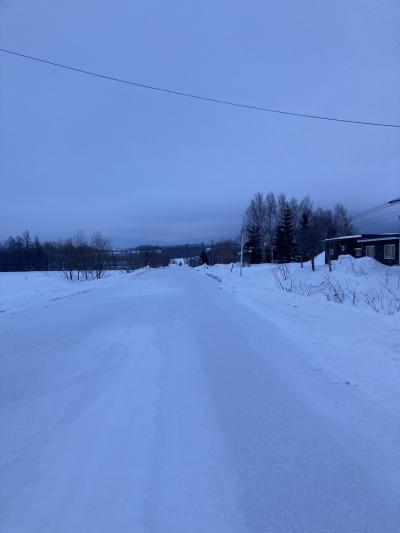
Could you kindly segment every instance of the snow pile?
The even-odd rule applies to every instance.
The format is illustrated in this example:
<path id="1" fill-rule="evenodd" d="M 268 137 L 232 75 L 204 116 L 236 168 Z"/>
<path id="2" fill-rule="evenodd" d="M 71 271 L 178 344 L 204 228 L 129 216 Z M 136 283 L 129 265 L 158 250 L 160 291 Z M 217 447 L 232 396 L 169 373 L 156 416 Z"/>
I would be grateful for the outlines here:
<path id="1" fill-rule="evenodd" d="M 321 295 L 329 301 L 342 304 L 347 303 L 354 305 L 367 306 L 375 312 L 391 315 L 400 311 L 400 266 L 388 267 L 378 262 L 372 258 L 366 257 L 355 259 L 349 255 L 340 256 L 338 260 L 332 262 L 332 273 L 327 265 L 318 265 L 315 272 L 310 271 L 310 265 L 306 264 L 305 268 L 301 269 L 297 264 L 279 265 L 272 269 L 272 273 L 278 288 L 286 292 L 293 292 L 297 294 L 308 296 Z"/>
<path id="2" fill-rule="evenodd" d="M 381 314 L 390 315 L 400 312 L 400 266 L 386 266 L 372 258 L 366 257 L 355 259 L 349 255 L 340 256 L 337 261 L 332 261 L 332 272 L 324 262 L 324 254 L 320 254 L 315 261 L 315 269 L 313 273 L 310 262 L 306 262 L 303 267 L 298 263 L 253 265 L 242 269 L 244 283 L 251 281 L 259 284 L 260 288 L 271 290 L 278 289 L 283 292 L 308 297 L 314 297 L 336 303 L 350 305 L 367 309 Z M 239 264 L 233 265 L 216 265 L 208 269 L 204 266 L 198 268 L 210 275 L 224 278 L 225 282 L 240 271 Z"/>

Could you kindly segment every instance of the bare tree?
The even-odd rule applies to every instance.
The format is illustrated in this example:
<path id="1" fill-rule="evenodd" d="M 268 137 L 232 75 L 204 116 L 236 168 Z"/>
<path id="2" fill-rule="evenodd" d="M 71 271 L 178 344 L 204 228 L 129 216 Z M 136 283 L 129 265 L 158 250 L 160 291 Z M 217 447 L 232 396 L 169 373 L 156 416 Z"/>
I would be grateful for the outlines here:
<path id="1" fill-rule="evenodd" d="M 266 245 L 269 252 L 269 257 L 267 257 L 267 261 L 273 262 L 274 241 L 277 229 L 278 222 L 277 215 L 278 209 L 276 200 L 273 192 L 269 192 L 265 198 L 266 214 L 266 226 L 265 230 Z"/>
<path id="2" fill-rule="evenodd" d="M 86 279 L 90 279 L 92 277 L 92 273 L 90 267 L 90 253 L 91 253 L 85 233 L 81 230 L 76 232 L 76 233 L 73 239 L 75 262 L 75 267 L 77 275 L 77 279 L 79 280 L 81 275 Z"/>
<path id="3" fill-rule="evenodd" d="M 100 232 L 94 232 L 91 239 L 91 244 L 93 251 L 93 265 L 96 279 L 99 279 L 103 277 L 107 269 L 111 248 L 112 248 L 110 240 L 105 238 Z"/>
<path id="4" fill-rule="evenodd" d="M 247 239 L 252 240 L 253 244 L 261 250 L 262 261 L 265 261 L 265 242 L 267 223 L 267 211 L 266 202 L 262 193 L 258 192 L 254 196 L 246 210 L 244 215 L 243 226 L 246 233 Z"/>
<path id="5" fill-rule="evenodd" d="M 345 207 L 341 203 L 337 203 L 334 208 L 333 215 L 333 222 L 338 236 L 343 235 L 348 235 L 354 233 L 354 228 L 349 219 L 348 213 Z"/>

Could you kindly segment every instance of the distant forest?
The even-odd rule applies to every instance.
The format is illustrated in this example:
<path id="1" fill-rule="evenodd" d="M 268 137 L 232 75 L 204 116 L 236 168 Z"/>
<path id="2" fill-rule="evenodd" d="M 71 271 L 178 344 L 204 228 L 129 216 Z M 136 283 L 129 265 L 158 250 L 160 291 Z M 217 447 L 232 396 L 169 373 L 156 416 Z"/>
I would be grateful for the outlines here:
<path id="1" fill-rule="evenodd" d="M 323 250 L 323 239 L 354 232 L 346 209 L 340 204 L 336 204 L 333 209 L 316 208 L 308 196 L 299 201 L 294 198 L 288 200 L 283 193 L 276 196 L 271 192 L 265 195 L 261 193 L 255 194 L 245 211 L 239 235 L 234 239 L 214 242 L 210 244 L 190 244 L 178 246 L 149 246 L 145 245 L 125 250 L 113 249 L 112 242 L 99 233 L 95 233 L 89 238 L 81 231 L 77 232 L 73 238 L 57 241 L 41 241 L 26 231 L 21 235 L 8 237 L 4 242 L 0 242 L 0 271 L 31 271 L 48 270 L 63 271 L 69 279 L 89 279 L 102 277 L 106 271 L 114 269 L 133 270 L 147 266 L 154 267 L 167 266 L 173 258 L 185 258 L 190 266 L 196 266 L 202 263 L 230 263 L 239 261 L 242 231 L 244 239 L 244 258 L 246 263 L 307 261 Z"/>
<path id="2" fill-rule="evenodd" d="M 250 202 L 245 212 L 242 226 L 245 237 L 245 255 L 247 263 L 305 261 L 313 258 L 323 250 L 323 240 L 329 238 L 341 235 L 347 235 L 355 232 L 347 211 L 343 204 L 336 204 L 332 210 L 314 206 L 308 195 L 299 201 L 294 198 L 288 200 L 283 192 L 276 197 L 272 191 L 266 195 L 258 192 Z"/>

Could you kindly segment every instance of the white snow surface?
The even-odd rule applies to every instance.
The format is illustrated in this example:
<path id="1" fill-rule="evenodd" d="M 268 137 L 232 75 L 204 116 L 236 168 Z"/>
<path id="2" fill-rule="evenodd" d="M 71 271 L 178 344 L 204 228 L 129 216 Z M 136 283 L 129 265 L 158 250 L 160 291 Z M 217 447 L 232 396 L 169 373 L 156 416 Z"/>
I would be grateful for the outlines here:
<path id="1" fill-rule="evenodd" d="M 213 267 L 145 269 L 128 274 L 117 272 L 99 281 L 71 282 L 54 273 L 0 273 L 0 533 L 251 532 L 282 533 L 395 533 L 400 531 L 400 313 L 389 315 L 375 313 L 365 305 L 337 304 L 320 295 L 306 296 L 278 289 L 269 264 L 244 269 L 240 278 L 238 266 L 218 265 Z M 364 284 L 377 284 L 383 271 L 365 261 L 366 274 L 345 273 Z M 325 275 L 326 266 L 320 264 L 316 273 L 291 264 L 291 276 L 304 280 Z M 346 257 L 335 265 L 333 275 L 344 276 Z"/>

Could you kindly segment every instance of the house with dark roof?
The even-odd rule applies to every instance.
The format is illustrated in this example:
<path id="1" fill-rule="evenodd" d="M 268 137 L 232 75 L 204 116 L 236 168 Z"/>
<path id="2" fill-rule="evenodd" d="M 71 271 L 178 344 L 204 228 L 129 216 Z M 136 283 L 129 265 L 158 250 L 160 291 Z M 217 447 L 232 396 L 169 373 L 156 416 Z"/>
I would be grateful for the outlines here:
<path id="1" fill-rule="evenodd" d="M 356 258 L 365 257 L 371 257 L 387 265 L 400 265 L 400 233 L 382 233 L 378 234 L 361 234 L 324 239 L 325 251 L 325 263 L 337 259 L 340 255 L 349 254 Z"/>

